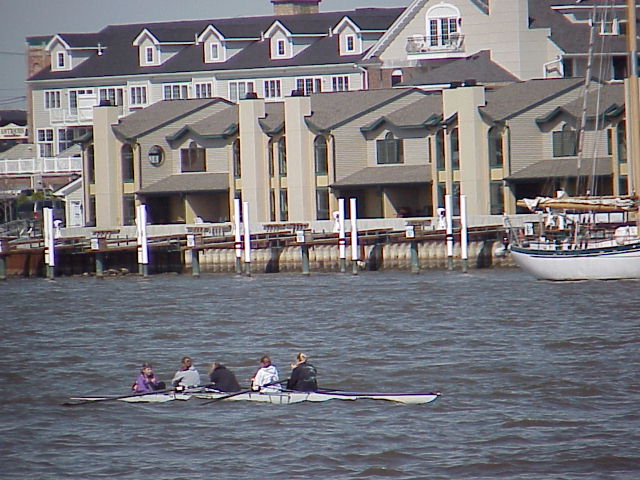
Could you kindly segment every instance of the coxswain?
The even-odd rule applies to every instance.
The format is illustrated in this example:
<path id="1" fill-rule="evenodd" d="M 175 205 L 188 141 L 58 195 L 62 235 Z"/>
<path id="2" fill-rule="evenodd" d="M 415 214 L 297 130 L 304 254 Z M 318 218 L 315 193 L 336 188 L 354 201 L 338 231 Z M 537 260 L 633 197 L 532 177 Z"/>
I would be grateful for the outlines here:
<path id="1" fill-rule="evenodd" d="M 316 380 L 317 372 L 315 367 L 308 362 L 308 357 L 303 353 L 298 353 L 295 361 L 291 365 L 293 369 L 287 384 L 287 389 L 289 390 L 307 392 L 314 392 L 318 390 L 317 379 Z"/>
<path id="2" fill-rule="evenodd" d="M 263 355 L 260 360 L 260 367 L 254 376 L 251 380 L 251 386 L 252 390 L 268 393 L 278 392 L 281 391 L 281 386 L 277 383 L 279 379 L 278 371 L 275 365 L 271 364 L 271 358 L 267 355 Z"/>
<path id="3" fill-rule="evenodd" d="M 213 388 L 221 392 L 237 392 L 242 390 L 234 373 L 227 369 L 226 366 L 218 362 L 214 362 L 211 367 L 209 375 Z"/>
<path id="4" fill-rule="evenodd" d="M 132 390 L 137 394 L 148 393 L 152 393 L 152 392 L 165 389 L 165 383 L 158 380 L 153 370 L 152 364 L 148 362 L 144 362 L 141 366 L 140 373 L 136 380 L 132 386 Z"/>

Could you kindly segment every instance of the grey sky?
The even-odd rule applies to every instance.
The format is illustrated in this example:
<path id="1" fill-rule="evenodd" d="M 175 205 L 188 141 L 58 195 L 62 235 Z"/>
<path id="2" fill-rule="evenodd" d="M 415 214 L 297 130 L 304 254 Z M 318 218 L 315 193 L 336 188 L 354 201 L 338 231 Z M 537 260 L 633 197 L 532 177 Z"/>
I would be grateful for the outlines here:
<path id="1" fill-rule="evenodd" d="M 24 86 L 26 68 L 24 55 L 25 37 L 61 33 L 95 32 L 110 24 L 121 24 L 142 22 L 265 15 L 273 12 L 271 0 L 56 0 L 0 0 L 0 109 L 25 109 L 27 104 L 24 99 L 15 99 L 25 95 Z M 411 0 L 322 0 L 320 11 L 333 11 L 367 7 L 390 7 L 407 5 Z"/>

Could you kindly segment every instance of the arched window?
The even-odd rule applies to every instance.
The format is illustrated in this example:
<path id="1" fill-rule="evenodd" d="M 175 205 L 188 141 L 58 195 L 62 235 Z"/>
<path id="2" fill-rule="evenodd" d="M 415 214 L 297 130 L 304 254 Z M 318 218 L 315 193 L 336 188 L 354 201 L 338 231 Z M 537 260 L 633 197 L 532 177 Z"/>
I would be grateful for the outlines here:
<path id="1" fill-rule="evenodd" d="M 241 178 L 241 160 L 240 139 L 235 139 L 232 146 L 233 150 L 233 174 L 235 179 Z"/>
<path id="2" fill-rule="evenodd" d="M 316 175 L 328 175 L 328 158 L 327 143 L 326 138 L 322 136 L 315 137 L 314 144 L 315 170 Z"/>
<path id="3" fill-rule="evenodd" d="M 287 175 L 287 162 L 286 143 L 286 139 L 283 135 L 278 141 L 278 155 L 279 173 L 281 177 Z"/>
<path id="4" fill-rule="evenodd" d="M 87 177 L 89 181 L 89 184 L 95 184 L 95 164 L 94 145 L 92 144 L 87 148 L 86 153 L 87 160 L 86 163 L 87 173 Z"/>
<path id="5" fill-rule="evenodd" d="M 502 167 L 504 163 L 504 155 L 503 148 L 502 133 L 499 128 L 495 126 L 489 129 L 488 136 L 489 160 L 489 167 Z"/>
<path id="6" fill-rule="evenodd" d="M 206 171 L 206 150 L 198 146 L 195 142 L 191 142 L 188 148 L 184 149 L 181 149 L 181 172 L 202 172 Z"/>
<path id="7" fill-rule="evenodd" d="M 132 183 L 134 180 L 134 155 L 132 146 L 129 144 L 124 144 L 121 149 L 122 180 L 125 183 Z"/>
<path id="8" fill-rule="evenodd" d="M 553 156 L 556 157 L 577 156 L 577 133 L 569 124 L 565 124 L 561 131 L 557 131 L 553 132 Z"/>
<path id="9" fill-rule="evenodd" d="M 461 38 L 460 30 L 461 22 L 460 12 L 455 6 L 446 4 L 439 4 L 429 9 L 426 17 L 428 42 L 430 47 L 455 48 L 459 47 Z"/>
<path id="10" fill-rule="evenodd" d="M 445 143 L 444 129 L 441 128 L 436 132 L 435 149 L 436 167 L 439 172 L 445 170 Z"/>
<path id="11" fill-rule="evenodd" d="M 385 137 L 385 138 L 376 142 L 377 152 L 377 164 L 394 164 L 403 163 L 403 144 L 401 139 L 396 139 L 392 133 L 388 132 Z"/>
<path id="12" fill-rule="evenodd" d="M 458 128 L 454 128 L 451 132 L 450 137 L 451 164 L 452 170 L 459 170 L 460 168 L 459 140 L 459 132 Z"/>

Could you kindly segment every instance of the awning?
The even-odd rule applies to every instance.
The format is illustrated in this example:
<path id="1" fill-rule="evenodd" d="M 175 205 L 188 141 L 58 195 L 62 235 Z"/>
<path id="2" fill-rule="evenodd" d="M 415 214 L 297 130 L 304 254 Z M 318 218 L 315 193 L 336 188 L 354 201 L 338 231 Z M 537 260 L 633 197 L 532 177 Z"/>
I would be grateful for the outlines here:
<path id="1" fill-rule="evenodd" d="M 153 184 L 143 188 L 136 193 L 144 195 L 155 195 L 177 193 L 204 193 L 225 192 L 229 190 L 229 175 L 226 173 L 185 173 L 181 174 L 172 175 Z"/>
<path id="2" fill-rule="evenodd" d="M 394 165 L 392 166 L 385 166 L 367 167 L 340 180 L 331 185 L 332 188 L 338 188 L 376 186 L 388 186 L 411 185 L 425 184 L 432 182 L 430 166 L 424 165 Z"/>
<path id="3" fill-rule="evenodd" d="M 522 169 L 505 178 L 506 181 L 514 183 L 553 178 L 565 178 L 581 176 L 585 177 L 592 176 L 609 176 L 613 175 L 612 163 L 610 158 L 582 159 L 579 171 L 578 170 L 578 158 L 557 158 L 553 159 L 540 161 Z"/>

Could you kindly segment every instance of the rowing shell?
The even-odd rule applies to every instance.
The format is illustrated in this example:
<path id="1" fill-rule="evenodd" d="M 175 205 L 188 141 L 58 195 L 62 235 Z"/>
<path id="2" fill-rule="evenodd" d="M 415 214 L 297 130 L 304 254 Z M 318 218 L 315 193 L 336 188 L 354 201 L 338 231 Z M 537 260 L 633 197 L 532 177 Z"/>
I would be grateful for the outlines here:
<path id="1" fill-rule="evenodd" d="M 187 401 L 193 396 L 187 393 L 156 393 L 158 394 L 135 395 L 128 397 L 117 398 L 112 399 L 129 403 L 162 403 L 177 400 Z M 112 397 L 72 397 L 69 399 L 76 401 L 85 401 L 85 402 L 110 400 Z"/>
<path id="2" fill-rule="evenodd" d="M 439 398 L 440 393 L 408 393 L 388 394 L 384 393 L 340 392 L 283 392 L 271 393 L 247 392 L 225 398 L 222 400 L 237 401 L 248 401 L 261 402 L 275 404 L 287 404 L 298 403 L 306 401 L 315 402 L 322 402 L 332 400 L 349 400 L 368 399 L 383 400 L 408 404 L 424 404 L 432 402 Z M 206 392 L 193 394 L 196 398 L 213 400 L 219 398 L 228 396 L 231 394 L 219 392 Z"/>

